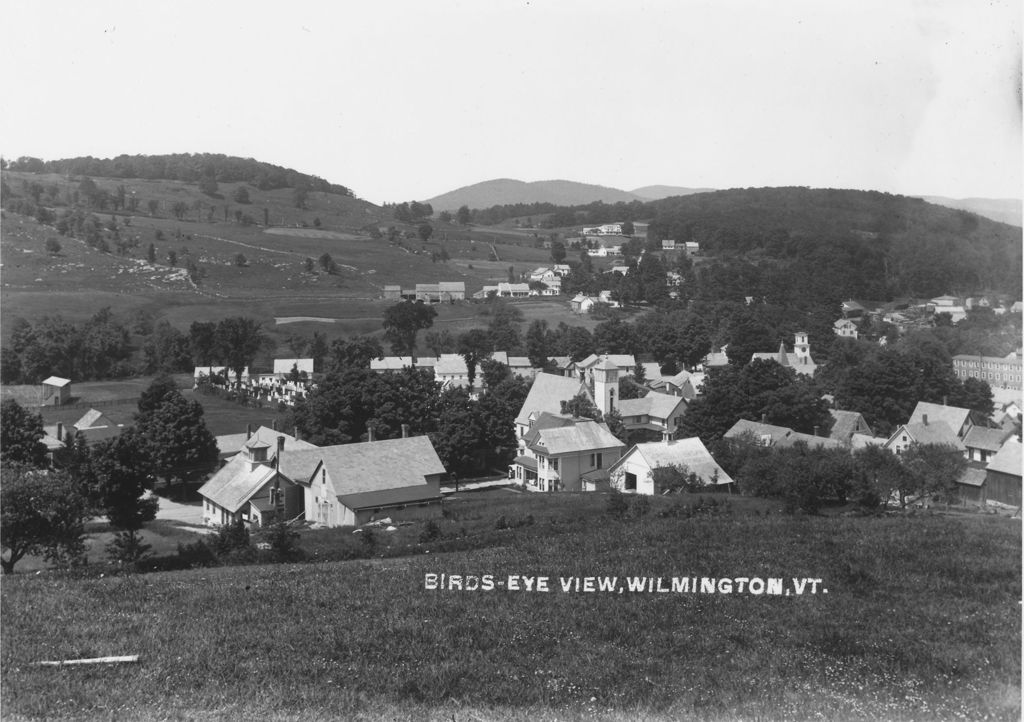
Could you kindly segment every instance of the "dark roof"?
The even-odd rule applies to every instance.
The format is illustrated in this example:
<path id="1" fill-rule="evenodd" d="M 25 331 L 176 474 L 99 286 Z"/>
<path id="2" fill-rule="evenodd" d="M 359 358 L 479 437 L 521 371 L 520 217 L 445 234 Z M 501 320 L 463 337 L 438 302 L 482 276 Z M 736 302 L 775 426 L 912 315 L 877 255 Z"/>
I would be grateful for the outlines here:
<path id="1" fill-rule="evenodd" d="M 1002 447 L 1004 442 L 1012 435 L 1012 431 L 1008 431 L 1003 429 L 992 429 L 978 426 L 974 426 L 968 431 L 963 440 L 966 447 L 995 452 L 999 451 Z"/>
<path id="2" fill-rule="evenodd" d="M 538 467 L 537 460 L 534 458 L 526 456 L 518 456 L 513 460 L 513 464 L 525 467 L 533 471 L 537 471 Z"/>
<path id="3" fill-rule="evenodd" d="M 440 495 L 431 493 L 431 486 L 421 485 L 394 488 L 340 495 L 337 497 L 343 505 L 353 510 L 403 504 L 418 503 L 435 501 L 440 499 Z"/>
<path id="4" fill-rule="evenodd" d="M 834 420 L 833 426 L 829 437 L 846 443 L 849 443 L 854 433 L 865 433 L 869 436 L 873 434 L 863 417 L 859 412 L 833 409 L 830 413 Z M 867 428 L 867 431 L 859 430 L 863 427 Z"/>

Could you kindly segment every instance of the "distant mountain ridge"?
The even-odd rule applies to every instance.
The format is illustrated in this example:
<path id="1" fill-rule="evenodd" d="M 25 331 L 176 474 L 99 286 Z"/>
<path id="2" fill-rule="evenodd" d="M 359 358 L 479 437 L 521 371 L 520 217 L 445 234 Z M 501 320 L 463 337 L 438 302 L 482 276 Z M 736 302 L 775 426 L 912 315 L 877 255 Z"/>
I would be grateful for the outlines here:
<path id="1" fill-rule="evenodd" d="M 599 201 L 606 203 L 648 201 L 676 195 L 686 195 L 713 189 L 695 189 L 670 186 L 649 186 L 631 191 L 564 180 L 552 180 L 528 182 L 514 179 L 494 179 L 462 187 L 426 200 L 437 211 L 454 211 L 464 205 L 472 209 L 481 209 L 504 205 L 539 203 L 549 203 L 560 206 L 583 205 Z"/>
<path id="2" fill-rule="evenodd" d="M 959 210 L 964 210 L 997 221 L 1020 227 L 1024 224 L 1024 213 L 1022 213 L 1022 201 L 1018 199 L 1000 199 L 978 198 L 954 199 L 936 196 L 914 196 L 922 199 L 927 202 Z"/>

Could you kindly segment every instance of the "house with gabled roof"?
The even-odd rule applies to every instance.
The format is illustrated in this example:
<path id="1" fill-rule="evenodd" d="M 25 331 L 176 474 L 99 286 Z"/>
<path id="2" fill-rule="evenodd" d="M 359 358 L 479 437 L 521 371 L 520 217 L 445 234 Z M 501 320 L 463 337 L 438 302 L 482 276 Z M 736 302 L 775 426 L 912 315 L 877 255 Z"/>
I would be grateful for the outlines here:
<path id="1" fill-rule="evenodd" d="M 72 425 L 75 434 L 80 434 L 88 444 L 93 444 L 119 436 L 125 426 L 124 421 L 118 421 L 106 413 L 91 407 L 87 412 Z M 120 418 L 127 420 L 126 416 Z"/>
<path id="2" fill-rule="evenodd" d="M 536 375 L 530 390 L 515 420 L 517 431 L 516 438 L 520 439 L 528 432 L 542 413 L 561 415 L 561 402 L 568 401 L 582 393 L 593 402 L 593 395 L 588 389 L 586 384 L 578 378 L 562 376 L 541 372 Z"/>
<path id="3" fill-rule="evenodd" d="M 833 325 L 835 334 L 842 338 L 846 338 L 857 339 L 859 335 L 857 324 L 852 320 L 844 318 L 835 321 Z"/>
<path id="4" fill-rule="evenodd" d="M 1013 434 L 1011 430 L 987 428 L 980 426 L 972 426 L 963 438 L 964 445 L 967 449 L 967 460 L 985 464 L 1001 449 L 1004 444 Z"/>
<path id="5" fill-rule="evenodd" d="M 883 446 L 890 451 L 898 455 L 902 454 L 914 445 L 940 445 L 947 446 L 966 456 L 968 450 L 961 440 L 945 420 L 932 420 L 925 413 L 920 422 L 909 422 L 898 427 L 889 438 Z"/>
<path id="6" fill-rule="evenodd" d="M 246 449 L 246 443 L 255 438 L 267 444 L 268 448 L 277 444 L 279 436 L 284 438 L 287 449 L 313 449 L 317 447 L 294 436 L 270 427 L 260 426 L 254 430 L 253 425 L 249 424 L 245 432 L 233 434 L 221 435 L 215 437 L 220 458 L 223 462 Z"/>
<path id="7" fill-rule="evenodd" d="M 441 383 L 443 388 L 460 387 L 469 387 L 468 369 L 465 359 L 462 355 L 453 353 L 439 355 L 434 366 L 434 380 Z M 479 377 L 479 367 L 476 373 Z"/>
<path id="8" fill-rule="evenodd" d="M 509 478 L 523 485 L 527 490 L 547 492 L 562 491 L 583 491 L 585 483 L 595 485 L 608 480 L 608 468 L 620 457 L 626 446 L 609 431 L 606 424 L 587 419 L 574 418 L 567 415 L 542 412 L 534 420 L 534 424 L 519 441 L 519 453 L 509 468 Z"/>
<path id="9" fill-rule="evenodd" d="M 656 488 L 654 469 L 672 466 L 684 467 L 686 472 L 696 474 L 704 485 L 716 487 L 733 483 L 732 479 L 717 463 L 698 437 L 637 444 L 628 450 L 609 470 L 610 486 L 625 493 L 655 495 L 665 490 Z"/>
<path id="10" fill-rule="evenodd" d="M 722 438 L 739 440 L 748 439 L 759 446 L 785 448 L 800 444 L 804 444 L 811 448 L 842 448 L 843 444 L 836 440 L 826 437 L 798 432 L 790 428 L 766 423 L 740 419 L 724 434 Z"/>
<path id="11" fill-rule="evenodd" d="M 984 426 L 984 419 L 977 413 L 965 408 L 927 402 L 919 402 L 912 413 L 908 424 L 918 424 L 928 422 L 943 421 L 950 427 L 958 438 L 962 440 L 973 426 L 978 425 Z"/>
<path id="12" fill-rule="evenodd" d="M 850 446 L 854 435 L 873 437 L 874 432 L 866 421 L 861 413 L 853 411 L 830 409 L 829 413 L 833 419 L 833 424 L 828 437 Z"/>
<path id="13" fill-rule="evenodd" d="M 575 370 L 580 379 L 591 383 L 593 379 L 593 369 L 600 363 L 608 360 L 618 371 L 619 377 L 632 375 L 636 364 L 635 357 L 631 354 L 592 354 L 575 364 Z"/>
<path id="14" fill-rule="evenodd" d="M 623 426 L 629 430 L 642 429 L 659 433 L 664 438 L 673 438 L 688 406 L 688 401 L 683 397 L 651 391 L 641 398 L 629 399 L 620 399 L 615 409 L 621 415 Z"/>

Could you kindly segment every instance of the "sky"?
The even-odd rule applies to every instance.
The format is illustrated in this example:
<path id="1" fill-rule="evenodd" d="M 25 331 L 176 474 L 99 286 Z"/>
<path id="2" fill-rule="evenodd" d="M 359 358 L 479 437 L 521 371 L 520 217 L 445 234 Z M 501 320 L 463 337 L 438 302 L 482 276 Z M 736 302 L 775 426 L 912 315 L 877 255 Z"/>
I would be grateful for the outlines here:
<path id="1" fill-rule="evenodd" d="M 783 0 L 779 2 L 672 0 L 377 0 L 370 2 L 135 0 L 3 0 L 0 11 L 5 37 L 0 46 L 0 152 L 6 158 L 205 152 L 251 157 L 322 177 L 374 203 L 424 200 L 456 188 L 495 178 L 572 180 L 630 190 L 652 184 L 721 188 L 793 185 L 877 190 L 912 195 L 1019 198 L 1022 190 L 1021 9 L 1015 0 Z"/>

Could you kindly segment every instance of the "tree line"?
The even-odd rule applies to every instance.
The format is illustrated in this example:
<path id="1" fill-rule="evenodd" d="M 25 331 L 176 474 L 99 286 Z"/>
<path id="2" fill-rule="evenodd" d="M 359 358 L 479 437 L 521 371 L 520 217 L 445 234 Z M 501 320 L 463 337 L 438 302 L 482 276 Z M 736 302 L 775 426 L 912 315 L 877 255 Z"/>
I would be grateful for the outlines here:
<path id="1" fill-rule="evenodd" d="M 67 176 L 85 176 L 126 179 L 172 180 L 197 183 L 210 179 L 220 182 L 246 182 L 262 190 L 298 188 L 353 197 L 353 192 L 345 186 L 331 183 L 317 176 L 301 173 L 295 170 L 247 158 L 208 153 L 192 154 L 181 154 L 118 156 L 106 159 L 100 159 L 89 156 L 47 161 L 31 157 L 20 157 L 11 161 L 4 161 L 4 166 L 10 170 L 37 173 L 57 173 Z"/>

